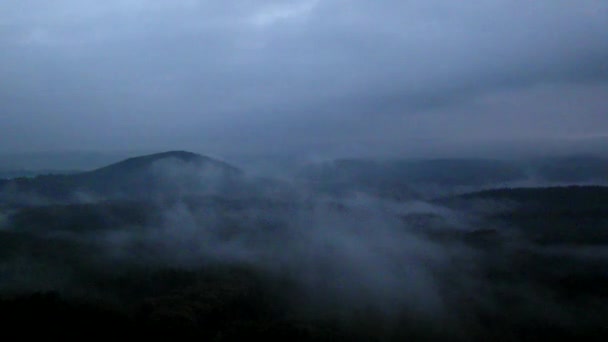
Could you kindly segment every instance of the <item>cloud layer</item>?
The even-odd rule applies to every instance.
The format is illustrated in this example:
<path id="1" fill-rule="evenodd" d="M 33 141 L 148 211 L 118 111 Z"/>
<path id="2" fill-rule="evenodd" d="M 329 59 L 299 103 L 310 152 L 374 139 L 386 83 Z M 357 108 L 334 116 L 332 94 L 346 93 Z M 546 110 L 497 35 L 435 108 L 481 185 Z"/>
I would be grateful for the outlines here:
<path id="1" fill-rule="evenodd" d="M 254 1 L 86 1 L 64 0 L 48 3 L 36 0 L 6 1 L 0 15 L 0 142 L 5 151 L 53 149 L 189 148 L 217 153 L 239 151 L 258 152 L 332 151 L 342 153 L 385 151 L 426 152 L 462 142 L 540 138 L 560 139 L 608 135 L 608 121 L 604 112 L 608 106 L 608 3 L 599 0 L 481 1 L 458 3 L 443 1 L 385 1 L 381 2 L 332 0 Z"/>

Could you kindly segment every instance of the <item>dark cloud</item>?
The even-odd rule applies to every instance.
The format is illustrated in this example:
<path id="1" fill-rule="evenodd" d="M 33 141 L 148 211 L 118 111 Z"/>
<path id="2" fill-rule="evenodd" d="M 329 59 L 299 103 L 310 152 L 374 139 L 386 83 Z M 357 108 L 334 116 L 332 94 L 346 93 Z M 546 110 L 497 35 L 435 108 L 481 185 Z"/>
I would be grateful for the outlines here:
<path id="1" fill-rule="evenodd" d="M 6 1 L 0 19 L 0 145 L 4 150 L 159 148 L 192 148 L 202 152 L 243 151 L 348 151 L 361 144 L 370 150 L 412 151 L 449 145 L 467 140 L 486 141 L 498 132 L 499 138 L 517 140 L 532 134 L 554 138 L 608 134 L 608 120 L 604 116 L 608 103 L 608 6 L 605 1 L 514 1 L 498 0 L 469 3 L 437 1 L 385 1 L 381 2 L 330 0 L 259 1 L 109 1 L 103 2 L 64 0 L 51 4 L 41 1 Z M 576 120 L 553 105 L 556 101 L 576 112 Z"/>

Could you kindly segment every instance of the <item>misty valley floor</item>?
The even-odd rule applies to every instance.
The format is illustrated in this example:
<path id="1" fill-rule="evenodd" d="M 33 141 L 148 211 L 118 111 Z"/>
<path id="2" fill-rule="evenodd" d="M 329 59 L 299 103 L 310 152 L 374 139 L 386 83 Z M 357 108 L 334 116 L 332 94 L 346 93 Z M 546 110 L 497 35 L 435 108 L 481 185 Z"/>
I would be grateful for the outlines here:
<path id="1" fill-rule="evenodd" d="M 480 163 L 459 164 L 459 177 L 443 177 L 441 163 L 418 164 L 419 174 L 409 162 L 378 168 L 378 164 L 345 162 L 334 168 L 306 169 L 293 181 L 249 177 L 233 166 L 193 154 L 179 152 L 135 158 L 91 172 L 17 179 L 0 183 L 0 314 L 3 330 L 40 333 L 66 335 L 85 331 L 96 336 L 163 336 L 190 335 L 217 341 L 262 338 L 269 340 L 358 340 L 362 341 L 441 340 L 520 341 L 546 338 L 599 339 L 608 334 L 608 186 L 505 187 L 471 184 L 471 179 L 502 180 L 518 176 L 511 165 Z M 435 188 L 456 185 L 489 189 L 423 197 L 416 186 L 433 179 L 439 180 Z M 398 182 L 400 176 L 418 181 Z"/>

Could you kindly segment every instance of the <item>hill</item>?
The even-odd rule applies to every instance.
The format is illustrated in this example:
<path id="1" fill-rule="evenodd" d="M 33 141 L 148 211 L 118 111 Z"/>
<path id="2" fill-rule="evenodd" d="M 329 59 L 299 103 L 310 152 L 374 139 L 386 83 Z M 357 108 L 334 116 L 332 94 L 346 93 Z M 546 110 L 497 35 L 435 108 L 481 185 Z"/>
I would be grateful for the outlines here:
<path id="1" fill-rule="evenodd" d="M 67 175 L 43 175 L 31 178 L 24 177 L 0 181 L 0 189 L 4 203 L 21 203 L 53 201 L 68 202 L 75 200 L 105 198 L 137 199 L 158 196 L 170 196 L 183 193 L 218 191 L 227 189 L 242 175 L 242 171 L 224 162 L 193 153 L 182 151 L 167 152 L 131 158 L 105 167 L 90 171 Z"/>

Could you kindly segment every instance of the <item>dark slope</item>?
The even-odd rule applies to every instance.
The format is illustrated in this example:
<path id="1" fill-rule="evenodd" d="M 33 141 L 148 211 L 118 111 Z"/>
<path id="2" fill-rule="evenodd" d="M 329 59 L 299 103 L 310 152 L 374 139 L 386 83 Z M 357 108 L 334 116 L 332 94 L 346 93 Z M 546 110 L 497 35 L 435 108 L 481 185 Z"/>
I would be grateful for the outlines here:
<path id="1" fill-rule="evenodd" d="M 23 203 L 51 201 L 59 201 L 68 202 L 79 198 L 92 199 L 114 197 L 125 199 L 137 199 L 163 195 L 169 196 L 185 192 L 203 192 L 212 190 L 217 191 L 228 188 L 233 183 L 242 175 L 242 171 L 226 163 L 193 153 L 181 151 L 174 151 L 131 158 L 96 170 L 70 175 L 46 175 L 33 178 L 20 178 L 0 182 L 4 203 Z"/>
<path id="2" fill-rule="evenodd" d="M 448 205 L 456 205 L 465 201 L 479 201 L 483 200 L 494 201 L 504 201 L 516 204 L 523 209 L 524 207 L 530 210 L 548 209 L 557 210 L 588 210 L 604 208 L 608 207 L 608 186 L 591 186 L 567 186 L 545 187 L 515 188 L 508 188 L 494 189 L 474 192 L 456 196 L 448 197 L 437 200 L 438 203 Z"/>
<path id="3" fill-rule="evenodd" d="M 484 217 L 489 226 L 514 228 L 533 241 L 545 245 L 601 245 L 608 244 L 608 187 L 600 186 L 563 186 L 565 187 L 499 189 L 476 192 L 437 200 L 436 203 L 457 209 L 477 213 Z"/>

